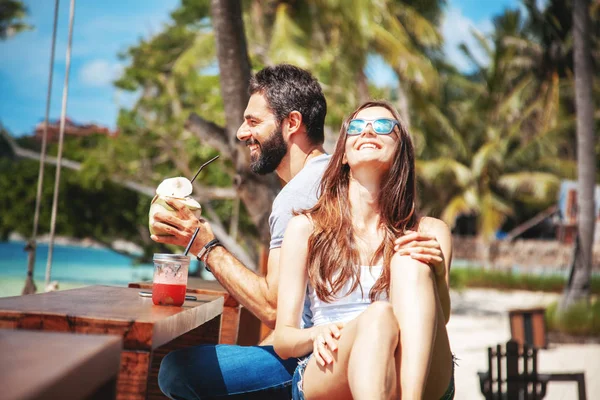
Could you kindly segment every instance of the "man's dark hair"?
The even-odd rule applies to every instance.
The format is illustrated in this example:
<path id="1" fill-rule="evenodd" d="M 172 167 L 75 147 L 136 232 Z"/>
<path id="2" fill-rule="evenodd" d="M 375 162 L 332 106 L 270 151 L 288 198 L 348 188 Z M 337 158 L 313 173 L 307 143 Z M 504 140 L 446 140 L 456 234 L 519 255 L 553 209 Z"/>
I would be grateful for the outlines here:
<path id="1" fill-rule="evenodd" d="M 302 122 L 306 125 L 307 135 L 312 144 L 316 145 L 324 143 L 324 123 L 327 110 L 326 101 L 319 83 L 311 73 L 305 70 L 289 64 L 281 64 L 264 68 L 251 78 L 249 86 L 249 95 L 259 93 L 264 95 L 279 124 L 293 111 L 298 111 L 302 116 Z"/>

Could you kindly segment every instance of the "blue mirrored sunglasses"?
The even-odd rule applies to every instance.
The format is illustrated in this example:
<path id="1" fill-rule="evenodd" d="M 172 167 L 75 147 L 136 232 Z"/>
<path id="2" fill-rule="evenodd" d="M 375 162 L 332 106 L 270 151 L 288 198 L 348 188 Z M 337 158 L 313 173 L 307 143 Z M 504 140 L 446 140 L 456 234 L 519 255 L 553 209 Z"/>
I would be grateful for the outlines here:
<path id="1" fill-rule="evenodd" d="M 358 135 L 362 133 L 366 130 L 368 125 L 371 124 L 373 130 L 376 134 L 381 135 L 387 135 L 391 133 L 396 125 L 399 125 L 398 121 L 393 119 L 383 118 L 379 118 L 377 119 L 354 119 L 350 121 L 347 130 L 347 135 L 352 136 Z"/>

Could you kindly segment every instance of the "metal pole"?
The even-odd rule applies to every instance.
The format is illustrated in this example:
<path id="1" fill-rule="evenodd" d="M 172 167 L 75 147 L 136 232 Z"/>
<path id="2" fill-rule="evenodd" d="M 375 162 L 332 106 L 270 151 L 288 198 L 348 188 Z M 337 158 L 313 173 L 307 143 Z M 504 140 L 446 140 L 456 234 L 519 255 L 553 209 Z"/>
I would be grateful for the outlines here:
<path id="1" fill-rule="evenodd" d="M 70 3 L 69 29 L 68 42 L 66 56 L 66 70 L 64 83 L 60 121 L 59 141 L 53 199 L 51 221 L 51 229 L 50 233 L 48 255 L 45 280 L 46 290 L 50 282 L 50 278 L 52 263 L 54 238 L 56 221 L 57 207 L 59 190 L 61 167 L 64 136 L 66 114 L 68 95 L 69 74 L 70 70 L 72 42 L 75 5 L 75 0 L 71 0 Z"/>

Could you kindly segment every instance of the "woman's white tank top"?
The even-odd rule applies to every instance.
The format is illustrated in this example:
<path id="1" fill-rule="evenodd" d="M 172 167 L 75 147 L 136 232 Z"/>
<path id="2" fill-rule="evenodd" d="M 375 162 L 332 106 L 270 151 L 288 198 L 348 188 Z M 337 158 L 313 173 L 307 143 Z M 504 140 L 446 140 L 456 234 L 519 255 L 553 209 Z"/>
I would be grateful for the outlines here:
<path id="1" fill-rule="evenodd" d="M 382 266 L 361 266 L 360 283 L 362 290 L 358 286 L 352 293 L 348 293 L 351 287 L 351 281 L 346 282 L 339 294 L 333 302 L 329 303 L 324 302 L 318 298 L 315 290 L 309 282 L 308 286 L 307 295 L 310 302 L 310 308 L 312 312 L 312 323 L 316 326 L 339 321 L 344 322 L 348 322 L 355 318 L 367 308 L 371 303 L 369 295 L 371 289 L 383 271 Z"/>

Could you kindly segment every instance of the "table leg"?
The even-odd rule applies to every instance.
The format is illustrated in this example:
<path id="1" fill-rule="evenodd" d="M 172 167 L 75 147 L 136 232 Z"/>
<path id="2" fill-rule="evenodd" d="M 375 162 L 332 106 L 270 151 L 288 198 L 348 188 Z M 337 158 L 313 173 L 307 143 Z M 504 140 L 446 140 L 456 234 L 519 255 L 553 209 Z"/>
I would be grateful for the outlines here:
<path id="1" fill-rule="evenodd" d="M 122 351 L 121 356 L 121 362 L 119 374 L 117 381 L 117 400 L 143 400 L 146 396 L 146 392 L 148 376 L 148 372 L 151 360 L 150 352 L 146 351 Z"/>
<path id="2" fill-rule="evenodd" d="M 168 398 L 162 394 L 158 385 L 158 375 L 160 364 L 165 355 L 172 351 L 182 349 L 201 344 L 215 344 L 219 343 L 219 337 L 221 326 L 221 317 L 220 315 L 205 323 L 191 331 L 154 350 L 151 359 L 151 364 L 150 373 L 147 380 L 147 399 L 164 400 Z"/>
<path id="3" fill-rule="evenodd" d="M 222 319 L 220 338 L 219 343 L 224 344 L 236 344 L 238 339 L 238 333 L 240 321 L 240 307 L 241 306 L 237 305 L 233 307 L 229 306 L 224 306 L 223 310 Z"/>

